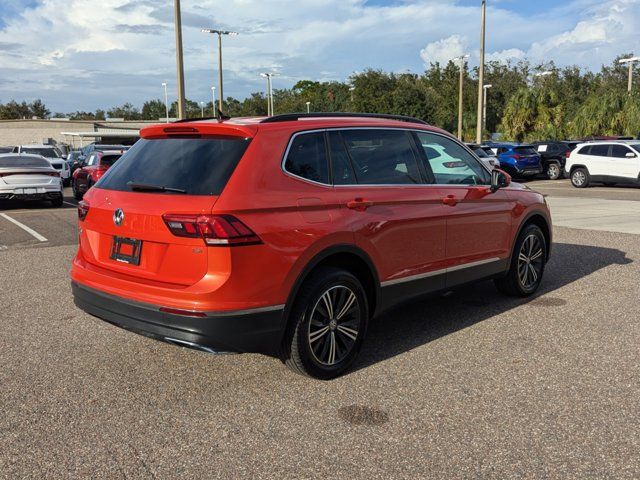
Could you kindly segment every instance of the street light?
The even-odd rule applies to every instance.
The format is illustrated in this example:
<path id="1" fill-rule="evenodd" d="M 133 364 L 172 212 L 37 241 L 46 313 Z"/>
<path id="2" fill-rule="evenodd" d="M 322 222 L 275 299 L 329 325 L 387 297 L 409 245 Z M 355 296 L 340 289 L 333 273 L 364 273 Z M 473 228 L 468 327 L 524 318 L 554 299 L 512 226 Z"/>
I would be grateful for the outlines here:
<path id="1" fill-rule="evenodd" d="M 621 64 L 628 63 L 629 70 L 628 77 L 628 92 L 630 93 L 632 89 L 633 75 L 633 66 L 634 62 L 639 61 L 640 61 L 640 57 L 635 56 L 637 57 L 631 57 L 624 59 L 620 59 L 619 62 Z"/>
<path id="2" fill-rule="evenodd" d="M 310 106 L 311 102 L 309 101 L 307 101 L 306 104 L 307 109 L 307 113 L 310 113 Z"/>
<path id="3" fill-rule="evenodd" d="M 458 117 L 458 139 L 462 140 L 463 136 L 462 134 L 463 124 L 463 117 L 462 119 L 463 111 L 463 92 L 464 70 L 464 65 L 465 59 L 469 58 L 469 54 L 465 54 L 461 56 L 453 59 L 461 61 L 460 62 L 459 94 Z"/>
<path id="4" fill-rule="evenodd" d="M 214 86 L 211 87 L 212 95 L 212 113 L 214 117 L 216 116 L 215 101 L 215 91 L 216 87 Z"/>
<path id="5" fill-rule="evenodd" d="M 482 140 L 482 103 L 484 91 L 483 92 L 484 80 L 484 69 L 485 47 L 485 36 L 486 14 L 486 0 L 482 0 L 481 15 L 481 28 L 480 57 L 478 83 L 478 95 L 477 118 L 476 141 L 479 145 Z"/>
<path id="6" fill-rule="evenodd" d="M 201 32 L 205 33 L 214 34 L 218 34 L 218 64 L 219 76 L 218 80 L 219 94 L 219 109 L 221 113 L 223 110 L 223 82 L 222 59 L 222 35 L 235 36 L 239 34 L 237 32 L 212 29 L 201 29 Z"/>
<path id="7" fill-rule="evenodd" d="M 201 118 L 204 118 L 204 102 L 202 101 L 200 101 L 201 111 Z"/>
<path id="8" fill-rule="evenodd" d="M 168 101 L 167 84 L 166 82 L 162 82 L 162 86 L 164 87 L 165 107 L 165 111 L 166 115 L 165 114 L 166 123 L 170 122 L 169 121 L 169 112 Z"/>
<path id="9" fill-rule="evenodd" d="M 273 98 L 272 81 L 272 77 L 279 75 L 276 73 L 265 72 L 267 73 L 262 73 L 259 75 L 267 79 L 267 84 L 268 116 L 274 115 L 274 105 Z"/>
<path id="10" fill-rule="evenodd" d="M 487 89 L 492 88 L 492 84 L 487 84 L 483 86 L 483 130 L 486 129 L 486 118 L 487 98 Z"/>

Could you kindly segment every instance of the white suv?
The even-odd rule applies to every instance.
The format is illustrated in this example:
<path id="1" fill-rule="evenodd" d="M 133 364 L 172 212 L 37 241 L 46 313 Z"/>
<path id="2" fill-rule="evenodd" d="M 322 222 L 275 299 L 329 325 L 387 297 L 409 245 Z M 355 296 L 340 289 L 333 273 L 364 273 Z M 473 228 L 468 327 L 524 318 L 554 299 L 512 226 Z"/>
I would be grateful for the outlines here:
<path id="1" fill-rule="evenodd" d="M 609 186 L 617 184 L 631 184 L 640 185 L 640 141 L 627 142 L 619 141 L 599 141 L 579 144 L 570 155 L 566 162 L 565 171 L 569 176 L 574 187 L 581 188 L 587 187 L 593 182 L 599 182 Z"/>

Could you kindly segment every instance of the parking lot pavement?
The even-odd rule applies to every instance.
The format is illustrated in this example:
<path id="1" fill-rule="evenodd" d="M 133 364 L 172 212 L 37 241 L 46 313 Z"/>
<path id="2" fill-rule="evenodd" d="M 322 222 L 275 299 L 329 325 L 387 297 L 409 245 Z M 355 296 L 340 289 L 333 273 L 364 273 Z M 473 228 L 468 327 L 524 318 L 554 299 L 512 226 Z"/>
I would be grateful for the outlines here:
<path id="1" fill-rule="evenodd" d="M 550 181 L 539 180 L 526 183 L 533 189 L 545 194 L 551 210 L 554 225 L 572 228 L 627 233 L 640 234 L 640 188 L 634 187 L 594 187 L 586 189 L 578 189 L 573 187 L 568 180 Z"/>
<path id="2" fill-rule="evenodd" d="M 7 478 L 127 478 L 426 478 L 514 477 L 593 478 L 640 478 L 640 304 L 637 297 L 640 284 L 640 242 L 635 235 L 558 228 L 555 232 L 555 243 L 540 294 L 528 301 L 502 297 L 487 283 L 391 311 L 373 326 L 356 370 L 330 383 L 310 380 L 289 372 L 277 360 L 257 355 L 214 356 L 161 343 L 115 328 L 74 308 L 67 275 L 74 245 L 0 250 L 0 277 L 2 281 L 0 325 L 0 476 Z"/>
<path id="3" fill-rule="evenodd" d="M 54 208 L 48 205 L 48 202 L 26 202 L 0 201 L 0 250 L 39 247 L 44 247 L 60 245 L 69 245 L 77 243 L 77 215 L 76 208 L 77 202 L 72 198 L 70 189 L 65 189 L 65 202 L 62 208 Z"/>

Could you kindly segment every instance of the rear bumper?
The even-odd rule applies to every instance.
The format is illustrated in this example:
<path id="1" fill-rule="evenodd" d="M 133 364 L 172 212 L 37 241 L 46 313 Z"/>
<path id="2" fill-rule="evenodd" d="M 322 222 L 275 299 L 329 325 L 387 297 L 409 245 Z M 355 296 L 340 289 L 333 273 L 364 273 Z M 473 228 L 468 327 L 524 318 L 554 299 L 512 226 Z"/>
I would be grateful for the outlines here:
<path id="1" fill-rule="evenodd" d="M 137 302 L 101 292 L 72 281 L 72 289 L 76 306 L 94 316 L 120 327 L 151 338 L 175 344 L 217 353 L 228 352 L 242 353 L 251 352 L 276 355 L 284 332 L 284 305 L 243 311 L 223 312 L 207 312 L 205 317 L 196 317 L 163 312 L 159 306 Z"/>
<path id="2" fill-rule="evenodd" d="M 529 167 L 522 168 L 505 163 L 501 163 L 501 168 L 514 177 L 528 177 L 543 173 L 544 170 L 542 166 L 540 165 Z"/>
<path id="3" fill-rule="evenodd" d="M 53 200 L 62 197 L 62 191 L 60 187 L 52 188 L 38 188 L 36 193 L 23 193 L 23 187 L 13 189 L 0 189 L 0 199 L 7 200 Z"/>

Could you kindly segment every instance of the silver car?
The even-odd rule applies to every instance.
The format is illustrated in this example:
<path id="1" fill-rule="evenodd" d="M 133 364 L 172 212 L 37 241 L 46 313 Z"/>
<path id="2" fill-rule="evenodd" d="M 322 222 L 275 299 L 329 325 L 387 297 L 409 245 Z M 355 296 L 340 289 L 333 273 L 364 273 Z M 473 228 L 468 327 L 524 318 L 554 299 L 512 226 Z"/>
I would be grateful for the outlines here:
<path id="1" fill-rule="evenodd" d="M 54 207 L 63 207 L 63 184 L 59 171 L 54 168 L 47 159 L 39 155 L 8 153 L 10 154 L 0 154 L 0 199 L 17 200 L 49 200 Z"/>
<path id="2" fill-rule="evenodd" d="M 69 166 L 65 159 L 61 155 L 58 149 L 54 146 L 41 144 L 33 144 L 29 145 L 21 145 L 14 148 L 14 153 L 18 153 L 39 155 L 45 157 L 55 169 L 59 171 L 61 177 L 64 185 L 67 186 L 70 184 L 71 171 Z"/>

